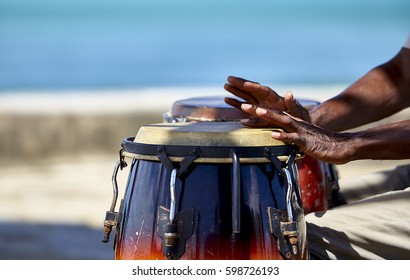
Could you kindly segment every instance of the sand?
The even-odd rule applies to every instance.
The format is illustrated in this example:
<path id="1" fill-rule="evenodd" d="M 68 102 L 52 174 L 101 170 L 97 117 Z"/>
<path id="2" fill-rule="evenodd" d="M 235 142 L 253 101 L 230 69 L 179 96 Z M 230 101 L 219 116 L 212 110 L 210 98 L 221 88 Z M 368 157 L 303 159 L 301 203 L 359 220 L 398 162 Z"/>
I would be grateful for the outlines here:
<path id="1" fill-rule="evenodd" d="M 160 90 L 146 89 L 143 93 L 132 91 L 115 93 L 103 92 L 97 99 L 95 94 L 78 93 L 74 95 L 67 94 L 59 98 L 45 94 L 34 99 L 31 94 L 7 95 L 0 95 L 0 259 L 113 259 L 112 243 L 106 244 L 101 243 L 103 220 L 111 202 L 112 193 L 111 178 L 113 166 L 116 161 L 119 145 L 124 137 L 133 136 L 141 125 L 161 121 L 163 112 L 168 111 L 174 100 L 195 96 L 225 94 L 218 89 L 176 89 Z M 348 178 L 375 171 L 390 168 L 410 161 L 359 161 L 337 167 L 340 179 Z M 119 173 L 120 198 L 125 187 L 129 168 Z M 311 99 L 313 94 L 336 91 L 338 88 L 309 88 L 304 90 L 312 93 L 307 96 Z M 409 111 L 404 111 L 387 121 L 410 118 Z"/>

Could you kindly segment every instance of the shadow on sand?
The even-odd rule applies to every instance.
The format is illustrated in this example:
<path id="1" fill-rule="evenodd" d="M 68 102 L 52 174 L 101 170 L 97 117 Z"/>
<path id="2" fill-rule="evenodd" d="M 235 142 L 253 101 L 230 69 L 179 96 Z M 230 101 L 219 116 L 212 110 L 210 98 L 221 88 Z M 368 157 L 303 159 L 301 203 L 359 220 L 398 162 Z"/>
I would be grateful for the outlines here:
<path id="1" fill-rule="evenodd" d="M 112 241 L 107 244 L 101 243 L 102 235 L 102 230 L 81 225 L 26 223 L 0 222 L 0 259 L 5 260 L 109 260 L 114 258 L 114 254 Z"/>

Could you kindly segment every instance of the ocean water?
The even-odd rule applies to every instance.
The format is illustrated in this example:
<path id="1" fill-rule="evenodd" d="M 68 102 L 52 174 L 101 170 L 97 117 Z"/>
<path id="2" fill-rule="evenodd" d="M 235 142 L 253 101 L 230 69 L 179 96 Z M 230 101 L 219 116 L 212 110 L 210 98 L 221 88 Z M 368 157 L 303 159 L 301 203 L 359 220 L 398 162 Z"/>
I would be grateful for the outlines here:
<path id="1" fill-rule="evenodd" d="M 212 86 L 222 86 L 228 75 L 237 75 L 269 85 L 286 84 L 304 85 L 345 84 L 352 82 L 371 68 L 391 58 L 399 50 L 410 31 L 410 0 L 347 0 L 341 1 L 307 0 L 198 0 L 72 0 L 68 1 L 46 0 L 0 0 L 0 92 L 41 91 L 55 91 L 57 95 L 61 90 Z"/>

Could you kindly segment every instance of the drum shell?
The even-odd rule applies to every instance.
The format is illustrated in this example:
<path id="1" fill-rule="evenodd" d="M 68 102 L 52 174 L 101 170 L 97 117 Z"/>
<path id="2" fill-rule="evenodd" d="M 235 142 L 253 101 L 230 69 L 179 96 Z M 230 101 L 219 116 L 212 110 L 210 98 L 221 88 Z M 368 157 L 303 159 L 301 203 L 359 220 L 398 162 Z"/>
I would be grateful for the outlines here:
<path id="1" fill-rule="evenodd" d="M 285 200 L 286 192 L 284 188 L 282 179 L 272 165 L 267 163 L 251 164 L 241 164 L 241 232 L 234 236 L 232 232 L 232 215 L 231 184 L 232 164 L 198 164 L 194 163 L 188 176 L 183 179 L 177 179 L 176 183 L 178 206 L 178 212 L 187 209 L 194 209 L 193 234 L 186 240 L 185 251 L 181 259 L 282 259 L 276 240 L 270 231 L 267 207 L 273 207 L 280 210 L 286 209 Z M 162 241 L 157 232 L 157 221 L 158 207 L 162 206 L 168 208 L 170 199 L 169 188 L 170 174 L 159 161 L 134 160 L 131 169 L 121 212 L 121 221 L 116 242 L 115 259 L 165 259 L 161 249 Z M 301 259 L 307 258 L 306 240 L 304 233 L 299 240 L 301 249 L 296 258 Z M 300 221 L 301 232 L 305 232 L 304 221 Z"/>
<path id="2" fill-rule="evenodd" d="M 329 209 L 329 191 L 331 191 L 329 188 L 326 175 L 326 171 L 324 168 L 324 163 L 320 161 L 309 156 L 305 156 L 304 158 L 296 162 L 296 165 L 298 169 L 298 176 L 303 205 L 306 214 L 313 212 L 319 211 L 323 211 Z"/>

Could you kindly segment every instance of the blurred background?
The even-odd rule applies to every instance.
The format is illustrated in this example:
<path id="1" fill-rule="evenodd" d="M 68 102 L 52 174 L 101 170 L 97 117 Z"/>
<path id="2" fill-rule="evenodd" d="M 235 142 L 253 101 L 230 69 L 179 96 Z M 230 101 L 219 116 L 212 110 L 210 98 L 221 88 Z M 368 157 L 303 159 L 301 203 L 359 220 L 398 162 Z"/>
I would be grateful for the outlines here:
<path id="1" fill-rule="evenodd" d="M 77 0 L 65 1 L 43 0 L 0 0 L 0 259 L 113 259 L 112 244 L 102 244 L 102 222 L 111 202 L 111 174 L 122 138 L 135 135 L 141 125 L 162 121 L 162 115 L 176 100 L 205 95 L 226 95 L 223 88 L 227 75 L 236 75 L 268 85 L 280 93 L 291 89 L 297 97 L 321 101 L 336 94 L 370 69 L 394 56 L 403 44 L 410 29 L 410 2 L 406 0 L 349 0 L 334 2 L 322 0 L 253 1 L 233 0 L 184 1 L 180 0 Z M 340 166 L 340 177 L 349 177 L 394 163 L 367 162 Z M 119 175 L 120 186 L 124 189 L 128 168 Z"/>

